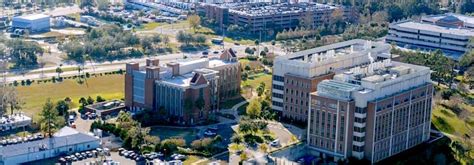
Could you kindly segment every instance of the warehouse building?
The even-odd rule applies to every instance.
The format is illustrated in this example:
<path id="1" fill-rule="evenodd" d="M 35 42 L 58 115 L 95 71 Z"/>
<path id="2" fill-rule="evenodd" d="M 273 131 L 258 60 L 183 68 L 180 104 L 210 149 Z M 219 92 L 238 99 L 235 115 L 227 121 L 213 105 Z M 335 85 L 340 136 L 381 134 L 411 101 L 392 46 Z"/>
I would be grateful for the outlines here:
<path id="1" fill-rule="evenodd" d="M 92 135 L 81 133 L 72 128 L 68 127 L 64 127 L 52 136 L 52 137 L 39 140 L 28 141 L 20 143 L 13 144 L 0 147 L 0 165 L 6 165 L 19 164 L 31 162 L 45 159 L 57 157 L 61 155 L 65 155 L 94 149 L 100 147 L 100 139 Z"/>
<path id="2" fill-rule="evenodd" d="M 13 17 L 12 24 L 12 29 L 14 30 L 19 29 L 28 30 L 29 33 L 34 33 L 45 32 L 50 31 L 50 16 L 42 14 L 33 14 L 35 15 L 30 15 Z"/>

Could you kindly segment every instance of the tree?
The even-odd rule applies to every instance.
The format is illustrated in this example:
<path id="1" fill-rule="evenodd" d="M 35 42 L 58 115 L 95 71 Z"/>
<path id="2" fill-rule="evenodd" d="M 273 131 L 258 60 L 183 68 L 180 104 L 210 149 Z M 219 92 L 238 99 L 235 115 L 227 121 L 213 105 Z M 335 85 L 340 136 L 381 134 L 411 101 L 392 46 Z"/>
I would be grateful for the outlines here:
<path id="1" fill-rule="evenodd" d="M 87 105 L 87 100 L 83 97 L 82 96 L 79 100 L 79 103 L 83 106 Z"/>
<path id="2" fill-rule="evenodd" d="M 265 143 L 261 144 L 259 146 L 260 151 L 264 153 L 267 153 L 269 148 L 269 146 Z"/>
<path id="3" fill-rule="evenodd" d="M 258 96 L 262 96 L 263 92 L 264 94 L 265 88 L 265 83 L 263 82 L 261 82 L 257 88 L 256 90 L 258 95 Z"/>
<path id="4" fill-rule="evenodd" d="M 17 88 L 11 87 L 7 87 L 5 86 L 0 88 L 0 114 L 3 115 L 7 110 L 9 107 L 12 115 L 14 112 L 14 110 L 19 110 L 21 109 L 23 104 L 23 100 L 20 98 L 16 89 Z"/>
<path id="5" fill-rule="evenodd" d="M 374 13 L 372 17 L 372 21 L 378 23 L 383 23 L 387 22 L 388 18 L 387 12 L 385 11 L 378 11 Z"/>
<path id="6" fill-rule="evenodd" d="M 188 21 L 190 25 L 193 29 L 194 30 L 195 30 L 200 26 L 201 22 L 201 18 L 197 15 L 192 15 L 188 17 Z"/>
<path id="7" fill-rule="evenodd" d="M 201 44 L 205 44 L 206 42 L 206 37 L 203 35 L 196 35 L 194 40 L 195 40 L 196 43 Z"/>
<path id="8" fill-rule="evenodd" d="M 102 102 L 106 101 L 104 98 L 99 95 L 96 97 L 96 101 L 98 102 Z"/>
<path id="9" fill-rule="evenodd" d="M 55 108 L 58 113 L 59 116 L 66 116 L 68 115 L 69 105 L 66 101 L 62 100 L 60 100 L 56 103 L 56 107 Z"/>
<path id="10" fill-rule="evenodd" d="M 94 99 L 93 98 L 89 96 L 87 99 L 87 104 L 90 105 L 94 103 Z"/>
<path id="11" fill-rule="evenodd" d="M 253 99 L 253 101 L 252 99 L 246 109 L 246 113 L 250 118 L 255 119 L 259 117 L 260 117 L 261 111 L 261 105 L 258 99 Z"/>
<path id="12" fill-rule="evenodd" d="M 60 78 L 60 74 L 63 73 L 63 70 L 59 67 L 56 68 L 56 73 L 58 74 L 58 78 Z"/>
<path id="13" fill-rule="evenodd" d="M 53 133 L 64 125 L 64 119 L 63 119 L 59 117 L 57 112 L 54 108 L 54 103 L 50 100 L 52 99 L 48 98 L 43 106 L 43 108 L 40 114 L 40 118 L 39 123 L 41 123 L 40 129 L 44 132 L 46 132 L 49 137 L 51 137 Z"/>
<path id="14" fill-rule="evenodd" d="M 344 11 L 340 8 L 338 8 L 336 9 L 332 12 L 330 20 L 330 24 L 339 24 L 343 22 L 344 20 Z"/>

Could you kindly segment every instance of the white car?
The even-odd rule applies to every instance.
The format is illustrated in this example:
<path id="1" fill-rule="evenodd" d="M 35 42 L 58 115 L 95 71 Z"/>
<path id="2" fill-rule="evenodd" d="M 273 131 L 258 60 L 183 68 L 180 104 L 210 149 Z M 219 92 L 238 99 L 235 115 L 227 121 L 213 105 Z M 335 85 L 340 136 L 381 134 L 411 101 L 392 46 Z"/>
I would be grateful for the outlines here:
<path id="1" fill-rule="evenodd" d="M 176 160 L 182 160 L 186 159 L 186 156 L 181 154 L 173 154 L 171 157 Z"/>
<path id="2" fill-rule="evenodd" d="M 214 136 L 218 133 L 216 133 L 210 130 L 206 130 L 204 133 L 205 135 L 210 136 Z"/>
<path id="3" fill-rule="evenodd" d="M 274 147 L 278 147 L 280 145 L 280 141 L 281 140 L 277 139 L 275 140 L 271 142 L 270 141 L 270 145 Z"/>

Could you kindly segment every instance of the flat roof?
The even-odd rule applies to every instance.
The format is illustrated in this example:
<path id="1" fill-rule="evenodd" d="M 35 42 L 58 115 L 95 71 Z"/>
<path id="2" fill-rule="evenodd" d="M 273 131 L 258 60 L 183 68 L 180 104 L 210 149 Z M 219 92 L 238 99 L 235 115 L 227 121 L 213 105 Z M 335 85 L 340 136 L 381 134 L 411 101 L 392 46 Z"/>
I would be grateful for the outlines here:
<path id="1" fill-rule="evenodd" d="M 30 153 L 39 152 L 40 146 L 43 146 L 48 150 L 52 149 L 51 146 L 54 146 L 54 148 L 58 148 L 66 146 L 84 143 L 96 141 L 99 142 L 99 139 L 93 136 L 87 134 L 76 132 L 78 133 L 61 136 L 54 136 L 50 138 L 46 138 L 41 140 L 32 141 L 4 146 L 0 146 L 0 154 L 4 158 L 27 154 Z"/>
<path id="2" fill-rule="evenodd" d="M 193 72 L 182 75 L 170 77 L 170 78 L 163 79 L 158 81 L 160 83 L 168 84 L 182 87 L 186 87 L 190 85 L 190 82 L 194 74 Z"/>
<path id="3" fill-rule="evenodd" d="M 452 28 L 440 26 L 428 23 L 424 23 L 411 21 L 406 21 L 408 22 L 404 22 L 396 23 L 395 25 L 400 27 L 405 28 L 420 30 L 429 31 L 440 33 L 457 35 L 468 36 L 474 36 L 474 30 L 467 29 L 461 28 Z"/>
<path id="4" fill-rule="evenodd" d="M 27 20 L 33 20 L 45 18 L 50 17 L 49 15 L 41 14 L 33 14 L 31 15 L 25 15 L 16 17 L 14 18 L 19 18 Z"/>

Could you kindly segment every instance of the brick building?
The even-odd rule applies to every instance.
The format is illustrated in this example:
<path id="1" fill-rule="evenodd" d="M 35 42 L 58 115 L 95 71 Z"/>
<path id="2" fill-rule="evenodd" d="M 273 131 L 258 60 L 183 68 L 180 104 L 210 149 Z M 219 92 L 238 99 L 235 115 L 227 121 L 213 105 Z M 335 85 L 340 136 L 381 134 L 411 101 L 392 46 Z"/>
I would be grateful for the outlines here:
<path id="1" fill-rule="evenodd" d="M 336 159 L 345 159 L 352 156 L 360 159 L 364 158 L 374 163 L 411 148 L 429 139 L 430 131 L 433 89 L 430 78 L 430 68 L 392 61 L 388 60 L 381 61 L 341 70 L 336 73 L 332 80 L 325 80 L 318 84 L 317 91 L 311 94 L 311 100 L 308 127 L 308 146 L 328 157 L 332 157 Z"/>
<path id="2" fill-rule="evenodd" d="M 125 103 L 128 108 L 132 110 L 141 110 L 146 109 L 158 111 L 162 111 L 179 124 L 185 124 L 190 125 L 202 122 L 208 119 L 208 115 L 218 111 L 220 102 L 239 94 L 241 78 L 241 70 L 235 54 L 233 50 L 230 49 L 223 52 L 219 59 L 207 59 L 189 60 L 170 62 L 164 65 L 160 65 L 159 60 L 148 59 L 145 67 L 141 67 L 136 63 L 130 63 L 126 65 L 125 86 Z"/>
<path id="3" fill-rule="evenodd" d="M 309 104 L 310 93 L 316 91 L 318 83 L 324 80 L 333 78 L 335 71 L 346 68 L 369 63 L 373 60 L 384 59 L 390 57 L 389 53 L 390 45 L 381 43 L 372 43 L 371 41 L 361 40 L 358 39 L 329 45 L 294 53 L 289 55 L 276 57 L 273 68 L 272 95 L 272 109 L 278 112 L 282 118 L 292 120 L 305 122 L 307 120 Z"/>

